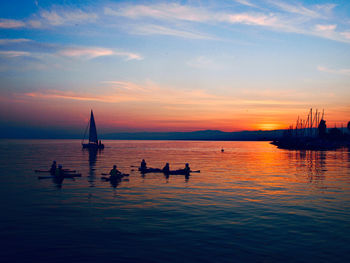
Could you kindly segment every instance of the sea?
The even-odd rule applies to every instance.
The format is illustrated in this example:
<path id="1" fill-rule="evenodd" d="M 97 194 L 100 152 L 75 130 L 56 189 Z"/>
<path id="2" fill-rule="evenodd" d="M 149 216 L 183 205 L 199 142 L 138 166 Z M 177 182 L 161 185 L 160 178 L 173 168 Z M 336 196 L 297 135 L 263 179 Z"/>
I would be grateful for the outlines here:
<path id="1" fill-rule="evenodd" d="M 95 152 L 83 151 L 80 140 L 0 140 L 0 262 L 211 262 L 350 262 L 350 153 L 348 148 L 332 151 L 295 151 L 279 149 L 267 142 L 213 141 L 104 141 L 105 149 Z M 180 175 L 149 174 L 143 175 L 136 170 L 143 158 L 149 167 L 162 168 L 168 161 L 171 170 L 182 169 L 188 162 L 192 170 L 201 170 L 187 177 Z M 67 168 L 81 172 L 81 177 L 59 181 L 52 179 L 37 179 L 48 174 L 33 172 L 37 169 L 48 170 L 53 160 Z M 131 174 L 118 183 L 111 183 L 101 179 L 102 173 L 109 173 L 115 163 L 121 172 Z"/>

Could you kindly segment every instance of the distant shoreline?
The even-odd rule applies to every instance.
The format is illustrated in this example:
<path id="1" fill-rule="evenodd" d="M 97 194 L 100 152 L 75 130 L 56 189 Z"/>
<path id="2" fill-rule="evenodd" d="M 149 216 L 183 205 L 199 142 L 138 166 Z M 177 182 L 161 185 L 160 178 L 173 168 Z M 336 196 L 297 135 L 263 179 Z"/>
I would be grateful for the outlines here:
<path id="1" fill-rule="evenodd" d="M 265 141 L 270 142 L 274 140 L 245 140 L 241 139 L 229 140 L 224 140 L 204 139 L 104 139 L 102 140 L 109 141 L 190 141 L 213 141 L 222 142 L 227 141 L 225 142 L 232 141 L 257 141 L 255 142 L 261 141 Z M 77 138 L 0 138 L 0 140 L 77 140 L 81 141 L 81 139 Z"/>
<path id="2" fill-rule="evenodd" d="M 101 140 L 151 140 L 192 141 L 273 141 L 281 137 L 286 130 L 273 130 L 261 131 L 263 130 L 251 131 L 225 132 L 218 130 L 200 130 L 202 131 L 184 132 L 128 132 L 106 133 L 97 134 Z M 83 135 L 76 132 L 68 132 L 62 131 L 60 132 L 48 130 L 42 131 L 32 131 L 30 132 L 24 130 L 20 131 L 0 134 L 0 139 L 73 139 L 82 140 Z"/>
<path id="3" fill-rule="evenodd" d="M 225 132 L 218 130 L 202 130 L 204 131 L 182 132 L 130 132 L 108 133 L 99 135 L 99 138 L 103 140 L 172 140 L 177 141 L 181 140 L 188 141 L 271 141 L 282 135 L 283 130 L 265 131 L 249 131 L 229 132 Z M 24 133 L 25 134 L 13 133 L 0 135 L 0 139 L 82 139 L 82 135 L 73 133 L 62 133 L 60 134 L 56 132 L 52 133 L 49 131 L 41 132 L 39 131 Z"/>

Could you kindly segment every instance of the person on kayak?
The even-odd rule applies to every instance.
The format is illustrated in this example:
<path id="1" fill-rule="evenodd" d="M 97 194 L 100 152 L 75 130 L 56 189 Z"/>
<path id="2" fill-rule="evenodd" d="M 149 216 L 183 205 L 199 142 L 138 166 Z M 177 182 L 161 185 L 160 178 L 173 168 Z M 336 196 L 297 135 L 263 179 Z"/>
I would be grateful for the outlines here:
<path id="1" fill-rule="evenodd" d="M 188 163 L 185 164 L 184 172 L 187 174 L 189 174 L 191 170 Z"/>
<path id="2" fill-rule="evenodd" d="M 163 170 L 162 168 L 163 173 L 168 174 L 170 170 L 169 163 L 165 163 L 167 164 L 163 167 Z"/>
<path id="3" fill-rule="evenodd" d="M 62 165 L 58 165 L 58 167 L 55 171 L 55 176 L 58 177 L 63 177 L 64 173 L 63 168 L 62 170 Z"/>
<path id="4" fill-rule="evenodd" d="M 50 174 L 55 175 L 55 174 L 57 167 L 56 161 L 53 161 L 53 162 L 50 169 Z"/>
<path id="5" fill-rule="evenodd" d="M 112 178 L 120 177 L 121 175 L 121 173 L 118 169 L 117 171 L 117 167 L 118 166 L 114 165 L 112 170 L 109 172 L 111 173 L 109 173 Z"/>
<path id="6" fill-rule="evenodd" d="M 144 159 L 142 159 L 140 166 L 141 170 L 143 170 L 147 169 L 147 165 Z"/>

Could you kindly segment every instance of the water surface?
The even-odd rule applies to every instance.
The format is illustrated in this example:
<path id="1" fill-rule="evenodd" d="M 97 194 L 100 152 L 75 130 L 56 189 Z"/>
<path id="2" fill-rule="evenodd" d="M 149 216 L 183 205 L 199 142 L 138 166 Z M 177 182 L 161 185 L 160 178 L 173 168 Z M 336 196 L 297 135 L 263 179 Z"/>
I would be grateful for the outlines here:
<path id="1" fill-rule="evenodd" d="M 92 153 L 82 149 L 79 140 L 0 140 L 0 207 L 1 211 L 0 224 L 1 260 L 5 262 L 23 261 L 52 262 L 210 262 L 350 262 L 350 170 L 350 154 L 348 149 L 321 152 L 280 150 L 266 142 L 111 141 L 105 141 L 106 148 L 102 152 Z M 61 183 L 48 179 L 39 181 L 33 169 L 47 169 L 53 159 L 65 167 L 80 171 L 84 175 L 74 180 L 66 179 Z M 148 166 L 161 168 L 168 161 L 172 170 L 182 168 L 187 161 L 193 170 L 202 170 L 187 178 L 179 175 L 167 177 L 161 174 L 140 175 L 132 166 L 138 166 L 142 158 L 146 159 Z M 101 174 L 109 171 L 115 163 L 119 169 L 131 175 L 116 186 L 100 180 Z M 226 152 L 221 153 L 221 146 Z"/>

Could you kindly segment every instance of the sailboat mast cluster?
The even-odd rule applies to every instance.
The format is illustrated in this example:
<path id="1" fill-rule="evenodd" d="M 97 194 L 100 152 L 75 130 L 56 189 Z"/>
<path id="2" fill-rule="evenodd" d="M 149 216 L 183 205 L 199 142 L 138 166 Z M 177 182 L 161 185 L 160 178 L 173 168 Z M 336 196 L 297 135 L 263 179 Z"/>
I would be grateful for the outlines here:
<path id="1" fill-rule="evenodd" d="M 275 140 L 271 143 L 281 148 L 287 149 L 302 150 L 324 150 L 335 149 L 343 147 L 350 147 L 350 121 L 348 124 L 348 131 L 344 133 L 344 129 L 338 129 L 335 127 L 327 130 L 326 122 L 324 119 L 324 109 L 322 113 L 316 109 L 315 111 L 311 108 L 306 119 L 304 120 L 299 117 L 298 118 L 295 126 L 291 125 L 288 130 L 286 130 L 281 138 Z"/>
<path id="2" fill-rule="evenodd" d="M 322 122 L 326 122 L 324 120 L 324 110 L 322 110 L 322 116 L 321 113 L 317 108 L 315 112 L 311 107 L 306 119 L 303 119 L 298 116 L 295 126 L 291 125 L 289 128 L 289 132 L 294 136 L 299 137 L 314 137 L 318 136 L 318 130 L 319 126 Z"/>

